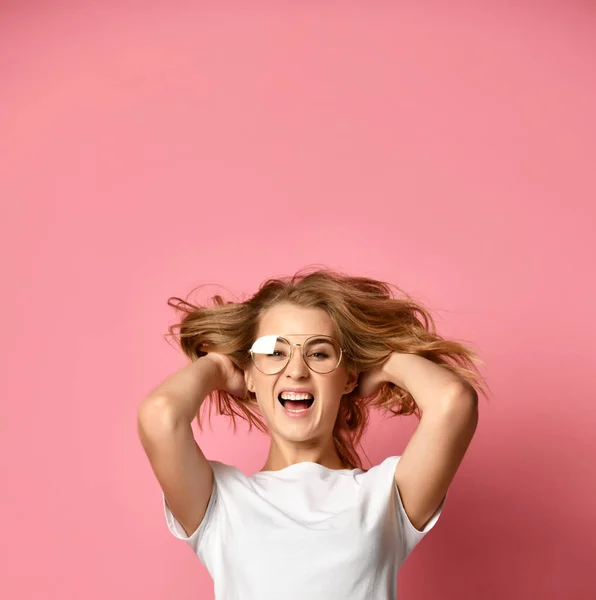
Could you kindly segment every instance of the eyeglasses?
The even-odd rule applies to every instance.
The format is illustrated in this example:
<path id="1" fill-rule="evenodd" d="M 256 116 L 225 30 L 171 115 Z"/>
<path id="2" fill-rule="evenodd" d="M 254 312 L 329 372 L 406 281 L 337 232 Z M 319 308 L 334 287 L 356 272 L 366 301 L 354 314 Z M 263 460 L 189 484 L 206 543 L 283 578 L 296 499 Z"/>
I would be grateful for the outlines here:
<path id="1" fill-rule="evenodd" d="M 339 366 L 344 351 L 337 340 L 331 336 L 303 334 L 285 334 L 289 335 L 306 335 L 310 336 L 302 343 L 292 344 L 282 336 L 277 334 L 273 334 L 260 337 L 253 344 L 249 352 L 256 368 L 263 373 L 272 375 L 280 372 L 288 365 L 292 357 L 294 346 L 300 346 L 302 357 L 308 368 L 316 373 L 325 374 L 332 372 Z"/>

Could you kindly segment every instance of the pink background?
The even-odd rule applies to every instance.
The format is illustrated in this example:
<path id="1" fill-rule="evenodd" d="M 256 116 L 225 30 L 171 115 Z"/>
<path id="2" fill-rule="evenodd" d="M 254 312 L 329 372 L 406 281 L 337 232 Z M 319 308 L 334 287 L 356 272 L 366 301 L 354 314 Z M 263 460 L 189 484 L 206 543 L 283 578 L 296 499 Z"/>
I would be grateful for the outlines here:
<path id="1" fill-rule="evenodd" d="M 136 435 L 136 410 L 144 395 L 187 360 L 162 337 L 176 316 L 165 300 L 211 282 L 195 300 L 219 292 L 248 297 L 265 278 L 315 264 L 388 280 L 410 291 L 434 311 L 441 334 L 470 342 L 483 356 L 493 399 L 482 400 L 479 429 L 454 483 L 442 519 L 400 570 L 399 599 L 584 599 L 596 597 L 593 573 L 595 550 L 595 303 L 596 10 L 590 2 L 425 2 L 391 7 L 389 3 L 311 3 L 301 8 L 270 3 L 86 2 L 84 8 L 71 3 L 13 2 L 0 3 L 0 192 L 2 200 L 2 397 L 0 418 L 1 516 L 0 597 L 10 599 L 213 598 L 211 577 L 188 547 L 167 532 L 158 486 Z M 261 434 L 234 433 L 216 416 L 199 440 L 206 454 L 252 473 L 262 466 L 268 445 Z M 380 421 L 376 416 L 364 443 L 371 463 L 402 452 L 415 426 L 413 418 Z"/>

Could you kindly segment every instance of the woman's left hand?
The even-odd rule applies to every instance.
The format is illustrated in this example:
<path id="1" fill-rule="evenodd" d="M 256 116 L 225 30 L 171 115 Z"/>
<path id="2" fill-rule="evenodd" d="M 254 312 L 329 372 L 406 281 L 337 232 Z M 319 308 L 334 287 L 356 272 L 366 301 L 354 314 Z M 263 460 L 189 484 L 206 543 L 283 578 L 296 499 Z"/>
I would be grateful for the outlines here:
<path id="1" fill-rule="evenodd" d="M 380 390 L 384 383 L 389 382 L 385 369 L 386 360 L 384 362 L 365 372 L 361 372 L 358 381 L 358 385 L 356 389 L 357 396 L 364 398 L 372 396 Z"/>

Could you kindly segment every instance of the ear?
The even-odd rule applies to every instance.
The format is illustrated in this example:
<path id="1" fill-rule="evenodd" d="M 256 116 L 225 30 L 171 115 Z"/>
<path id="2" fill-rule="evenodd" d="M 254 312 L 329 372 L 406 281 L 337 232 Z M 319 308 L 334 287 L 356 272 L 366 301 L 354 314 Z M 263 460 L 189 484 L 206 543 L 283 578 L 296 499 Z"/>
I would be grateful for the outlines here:
<path id="1" fill-rule="evenodd" d="M 359 372 L 355 369 L 349 371 L 344 394 L 348 394 L 352 392 L 357 386 L 359 377 Z"/>
<path id="2" fill-rule="evenodd" d="M 254 386 L 254 382 L 252 376 L 250 372 L 250 369 L 245 369 L 244 374 L 245 384 L 248 391 L 254 393 L 255 389 Z"/>

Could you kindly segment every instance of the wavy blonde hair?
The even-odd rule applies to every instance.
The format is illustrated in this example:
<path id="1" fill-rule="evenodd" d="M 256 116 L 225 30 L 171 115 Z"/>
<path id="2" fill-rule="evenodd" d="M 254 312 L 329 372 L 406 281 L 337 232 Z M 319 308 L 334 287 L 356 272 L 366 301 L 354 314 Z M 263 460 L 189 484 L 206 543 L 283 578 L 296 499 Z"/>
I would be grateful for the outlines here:
<path id="1" fill-rule="evenodd" d="M 417 354 L 447 368 L 487 397 L 484 381 L 475 363 L 484 365 L 474 350 L 459 342 L 447 340 L 437 334 L 434 320 L 428 310 L 397 286 L 379 280 L 348 275 L 328 268 L 311 269 L 305 268 L 290 277 L 271 278 L 261 284 L 258 291 L 247 300 L 238 302 L 226 301 L 218 294 L 213 296 L 211 306 L 198 306 L 177 297 L 168 298 L 168 305 L 185 314 L 181 321 L 169 327 L 167 336 L 175 337 L 184 353 L 193 361 L 205 355 L 200 346 L 207 345 L 211 351 L 227 355 L 236 366 L 244 371 L 252 361 L 249 350 L 256 336 L 261 317 L 270 308 L 279 303 L 287 303 L 302 307 L 323 309 L 333 320 L 341 346 L 344 350 L 344 365 L 348 370 L 367 371 L 387 359 L 393 352 Z M 357 398 L 358 388 L 342 397 L 333 433 L 334 445 L 341 461 L 351 468 L 363 468 L 357 449 L 368 423 L 369 408 L 375 407 L 392 415 L 415 415 L 419 420 L 422 414 L 413 397 L 407 391 L 387 382 L 373 397 Z M 235 430 L 237 417 L 247 420 L 251 430 L 253 425 L 266 434 L 267 428 L 259 412 L 255 393 L 247 391 L 246 397 L 238 397 L 221 390 L 215 390 L 204 404 L 209 406 L 209 416 L 214 401 L 220 414 L 231 416 Z M 200 413 L 196 418 L 201 429 Z"/>

